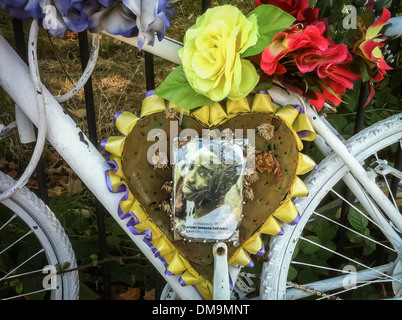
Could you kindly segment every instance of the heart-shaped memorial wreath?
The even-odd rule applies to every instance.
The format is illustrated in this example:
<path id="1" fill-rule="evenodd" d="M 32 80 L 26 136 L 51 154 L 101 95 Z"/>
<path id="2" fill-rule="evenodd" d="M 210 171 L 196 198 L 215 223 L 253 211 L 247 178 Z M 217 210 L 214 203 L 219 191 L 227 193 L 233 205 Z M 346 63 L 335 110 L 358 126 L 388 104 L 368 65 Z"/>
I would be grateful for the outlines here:
<path id="1" fill-rule="evenodd" d="M 167 274 L 180 275 L 182 285 L 195 285 L 202 296 L 207 299 L 212 296 L 212 284 L 213 264 L 212 247 L 215 239 L 227 242 L 229 263 L 246 266 L 253 266 L 251 255 L 259 255 L 265 252 L 261 234 L 277 235 L 282 233 L 281 222 L 292 224 L 297 223 L 299 217 L 297 209 L 292 202 L 292 198 L 305 196 L 309 191 L 298 176 L 307 173 L 315 167 L 315 163 L 301 152 L 303 148 L 302 140 L 311 140 L 315 138 L 315 134 L 307 117 L 298 106 L 279 106 L 272 101 L 270 95 L 265 91 L 239 100 L 222 102 L 189 111 L 180 108 L 150 91 L 143 101 L 141 118 L 125 111 L 117 114 L 114 121 L 121 134 L 104 140 L 101 145 L 107 152 L 111 169 L 106 175 L 109 188 L 112 192 L 125 192 L 118 209 L 120 218 L 128 220 L 127 225 L 133 233 L 145 235 L 144 240 L 152 249 L 157 257 L 164 262 Z M 231 151 L 237 146 L 246 161 L 253 158 L 253 166 L 243 166 L 241 173 L 231 170 L 243 162 L 233 159 L 232 164 L 195 162 L 197 152 L 210 160 L 208 153 L 214 144 L 222 155 L 222 141 L 230 146 Z M 248 142 L 254 140 L 253 145 L 244 146 L 237 141 Z M 234 224 L 227 223 L 229 216 L 236 216 Z M 180 213 L 184 203 L 187 209 L 184 214 Z M 191 132 L 202 138 L 190 137 Z M 187 187 L 179 182 L 187 180 Z M 223 210 L 224 205 L 229 211 L 229 215 Z"/>

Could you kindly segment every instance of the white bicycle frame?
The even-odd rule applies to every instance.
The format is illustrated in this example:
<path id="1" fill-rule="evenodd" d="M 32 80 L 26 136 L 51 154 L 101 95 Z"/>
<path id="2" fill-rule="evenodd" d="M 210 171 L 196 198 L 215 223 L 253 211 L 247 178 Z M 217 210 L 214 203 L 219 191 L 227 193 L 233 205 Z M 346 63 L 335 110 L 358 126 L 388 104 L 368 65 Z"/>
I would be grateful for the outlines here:
<path id="1" fill-rule="evenodd" d="M 165 275 L 165 267 L 160 260 L 156 258 L 147 244 L 143 240 L 143 236 L 132 234 L 126 226 L 126 220 L 121 220 L 117 213 L 117 208 L 122 195 L 109 192 L 105 180 L 105 171 L 110 169 L 104 158 L 63 109 L 56 98 L 44 87 L 42 93 L 45 99 L 47 124 L 46 135 L 47 139 L 86 185 L 154 266 L 180 298 L 196 300 L 202 298 L 192 286 L 181 286 L 179 282 L 179 276 Z M 293 96 L 285 96 L 284 92 L 272 90 L 270 92 L 276 102 L 285 104 L 292 103 L 302 104 L 314 127 L 323 140 L 341 159 L 350 169 L 351 175 L 346 179 L 349 186 L 355 194 L 361 196 L 360 203 L 367 203 L 366 197 L 361 190 L 360 184 L 366 188 L 377 204 L 387 215 L 397 229 L 402 230 L 402 219 L 399 211 L 394 208 L 388 199 L 368 176 L 364 169 L 347 149 L 343 143 L 312 108 L 299 97 Z M 37 107 L 37 94 L 27 66 L 19 57 L 5 39 L 0 34 L 0 84 L 20 108 L 34 124 L 38 127 L 39 117 Z M 230 298 L 228 272 L 234 284 L 240 271 L 239 267 L 227 264 L 225 245 L 222 252 L 214 249 L 215 264 L 214 283 L 214 299 L 226 299 Z M 144 49 L 173 62 L 180 63 L 177 52 L 181 46 L 166 40 L 154 47 Z M 373 209 L 370 213 L 377 222 L 386 230 L 386 234 L 390 234 L 390 240 L 396 247 L 400 256 L 402 246 L 400 238 L 377 209 Z M 126 42 L 135 45 L 135 39 L 122 38 Z M 323 150 L 329 151 L 328 146 L 322 145 Z"/>

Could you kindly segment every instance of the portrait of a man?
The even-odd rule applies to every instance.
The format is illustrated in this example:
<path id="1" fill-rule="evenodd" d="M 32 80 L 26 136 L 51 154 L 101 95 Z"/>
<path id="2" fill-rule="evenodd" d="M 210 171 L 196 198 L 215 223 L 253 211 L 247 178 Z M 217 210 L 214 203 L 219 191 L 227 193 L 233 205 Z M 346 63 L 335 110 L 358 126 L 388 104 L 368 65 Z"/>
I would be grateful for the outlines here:
<path id="1" fill-rule="evenodd" d="M 212 240 L 223 240 L 231 237 L 235 232 L 241 218 L 242 210 L 242 198 L 243 174 L 245 163 L 242 147 L 233 141 L 195 139 L 180 148 L 178 160 L 174 167 L 174 218 L 176 231 L 181 237 Z"/>

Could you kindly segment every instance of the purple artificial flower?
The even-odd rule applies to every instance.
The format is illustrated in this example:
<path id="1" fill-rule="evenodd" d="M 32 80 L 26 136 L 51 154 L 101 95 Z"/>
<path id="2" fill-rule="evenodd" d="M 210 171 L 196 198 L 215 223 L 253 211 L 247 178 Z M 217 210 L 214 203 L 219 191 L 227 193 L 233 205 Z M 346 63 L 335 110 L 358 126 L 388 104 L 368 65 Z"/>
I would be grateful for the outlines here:
<path id="1" fill-rule="evenodd" d="M 163 39 L 166 30 L 170 25 L 170 18 L 174 16 L 176 12 L 173 6 L 168 5 L 174 1 L 166 0 L 116 0 L 116 5 L 101 11 L 93 15 L 90 25 L 89 30 L 93 32 L 98 32 L 105 30 L 111 34 L 129 37 L 138 36 L 138 46 L 140 51 L 145 44 L 153 45 L 156 33 L 159 42 Z M 110 5 L 110 1 L 103 0 L 103 2 L 108 2 Z"/>
<path id="2" fill-rule="evenodd" d="M 29 13 L 25 11 L 25 7 L 28 2 L 28 0 L 0 0 L 0 7 L 3 9 L 7 9 L 12 17 L 17 18 L 24 20 L 32 18 Z"/>
<path id="3" fill-rule="evenodd" d="M 31 10 L 31 14 L 35 17 L 39 19 L 39 22 L 42 27 L 49 30 L 54 35 L 59 35 L 63 36 L 66 31 L 70 30 L 76 32 L 81 32 L 87 29 L 91 18 L 93 14 L 101 10 L 102 7 L 97 0 L 39 0 L 39 5 L 42 10 L 42 15 L 36 16 Z"/>
<path id="4" fill-rule="evenodd" d="M 41 27 L 49 30 L 54 36 L 58 35 L 63 36 L 66 31 L 69 30 L 77 32 L 80 32 L 88 28 L 88 26 L 91 16 L 102 9 L 102 5 L 96 0 L 0 0 L 0 6 L 4 9 L 8 9 L 11 16 L 17 18 L 25 20 L 28 19 L 35 19 Z"/>
<path id="5" fill-rule="evenodd" d="M 22 19 L 35 19 L 41 27 L 48 29 L 54 36 L 58 35 L 63 36 L 67 30 L 78 32 L 87 30 L 98 33 L 103 30 L 112 34 L 130 37 L 134 36 L 138 36 L 138 45 L 140 49 L 146 44 L 153 45 L 156 33 L 159 40 L 163 39 L 166 28 L 170 26 L 170 19 L 176 13 L 174 7 L 169 5 L 173 0 L 0 0 L 0 6 L 4 9 L 9 10 L 11 16 Z"/>

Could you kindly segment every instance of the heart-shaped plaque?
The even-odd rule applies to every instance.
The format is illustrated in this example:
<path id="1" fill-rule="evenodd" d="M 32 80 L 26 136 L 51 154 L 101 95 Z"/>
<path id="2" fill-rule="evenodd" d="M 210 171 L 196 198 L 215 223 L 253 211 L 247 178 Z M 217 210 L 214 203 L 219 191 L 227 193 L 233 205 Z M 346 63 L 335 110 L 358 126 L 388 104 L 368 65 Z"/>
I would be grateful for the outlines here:
<path id="1" fill-rule="evenodd" d="M 183 237 L 179 239 L 175 236 L 175 229 L 173 203 L 173 171 L 174 163 L 171 159 L 174 142 L 181 134 L 190 130 L 207 139 L 218 139 L 217 135 L 230 132 L 234 136 L 253 141 L 253 145 L 247 149 L 246 158 L 250 155 L 250 149 L 255 166 L 244 174 L 242 182 L 242 194 L 241 219 L 237 227 L 235 240 L 227 238 L 229 263 L 246 266 L 253 266 L 251 256 L 265 253 L 261 234 L 277 235 L 282 233 L 281 223 L 297 224 L 299 216 L 296 208 L 290 199 L 307 195 L 308 190 L 298 176 L 306 173 L 313 169 L 315 164 L 309 157 L 301 153 L 303 147 L 302 140 L 312 141 L 316 136 L 308 119 L 299 106 L 277 106 L 266 91 L 237 101 L 227 101 L 189 111 L 181 109 L 151 92 L 147 94 L 143 102 L 141 118 L 126 111 L 115 114 L 115 123 L 121 134 L 104 140 L 101 146 L 106 150 L 111 169 L 106 173 L 109 190 L 113 192 L 125 192 L 118 209 L 121 219 L 129 218 L 127 225 L 133 233 L 145 235 L 144 239 L 154 252 L 165 264 L 167 274 L 181 275 L 180 280 L 183 285 L 195 285 L 202 296 L 207 299 L 212 297 L 213 256 L 212 249 L 214 242 L 209 240 Z"/>

